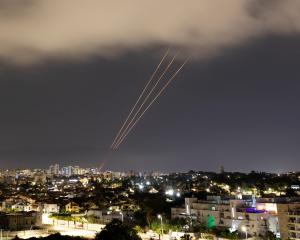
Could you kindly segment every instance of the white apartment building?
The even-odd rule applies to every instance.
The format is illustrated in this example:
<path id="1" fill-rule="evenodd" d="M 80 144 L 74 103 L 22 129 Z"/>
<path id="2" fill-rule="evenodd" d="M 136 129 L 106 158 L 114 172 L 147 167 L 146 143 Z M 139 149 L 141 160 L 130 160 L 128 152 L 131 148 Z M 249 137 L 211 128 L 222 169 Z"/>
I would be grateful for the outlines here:
<path id="1" fill-rule="evenodd" d="M 172 208 L 171 213 L 173 218 L 191 218 L 197 221 L 197 222 L 206 224 L 209 218 L 216 227 L 224 227 L 229 229 L 232 231 L 236 231 L 246 230 L 249 235 L 254 236 L 265 236 L 269 230 L 277 234 L 279 233 L 279 227 L 278 223 L 277 210 L 272 211 L 268 211 L 267 207 L 269 203 L 258 203 L 252 199 L 222 199 L 218 196 L 208 196 L 206 200 L 199 200 L 196 198 L 186 198 L 184 208 Z"/>

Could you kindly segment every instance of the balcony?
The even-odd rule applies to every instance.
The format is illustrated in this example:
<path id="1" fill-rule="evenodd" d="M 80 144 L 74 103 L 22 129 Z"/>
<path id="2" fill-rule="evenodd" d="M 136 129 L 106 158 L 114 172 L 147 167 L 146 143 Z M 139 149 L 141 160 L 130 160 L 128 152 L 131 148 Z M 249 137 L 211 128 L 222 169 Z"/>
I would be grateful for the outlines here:
<path id="1" fill-rule="evenodd" d="M 288 231 L 292 233 L 297 233 L 299 236 L 300 238 L 300 229 L 294 228 L 289 228 Z"/>
<path id="2" fill-rule="evenodd" d="M 300 235 L 295 233 L 290 233 L 289 235 L 289 239 L 294 240 L 300 240 Z"/>
<path id="3" fill-rule="evenodd" d="M 291 216 L 298 217 L 300 218 L 300 210 L 293 210 L 295 211 L 291 211 L 287 212 L 287 215 Z"/>
<path id="4" fill-rule="evenodd" d="M 298 221 L 288 221 L 288 224 L 291 225 L 295 225 L 299 226 L 300 224 L 300 222 Z"/>

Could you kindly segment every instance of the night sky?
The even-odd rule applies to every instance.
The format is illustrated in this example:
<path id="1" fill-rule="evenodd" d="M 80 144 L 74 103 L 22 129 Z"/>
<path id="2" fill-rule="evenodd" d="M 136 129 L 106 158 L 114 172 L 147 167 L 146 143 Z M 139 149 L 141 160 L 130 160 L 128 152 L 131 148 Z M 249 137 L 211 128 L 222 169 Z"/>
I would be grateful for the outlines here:
<path id="1" fill-rule="evenodd" d="M 205 57 L 193 57 L 159 100 L 148 112 L 116 152 L 110 153 L 109 147 L 114 137 L 165 50 L 168 44 L 150 44 L 134 49 L 129 48 L 114 56 L 94 55 L 78 59 L 70 57 L 49 58 L 28 64 L 11 63 L 6 52 L 0 55 L 0 168 L 46 167 L 56 162 L 62 165 L 79 165 L 85 167 L 100 166 L 105 160 L 105 169 L 114 170 L 165 171 L 210 170 L 217 171 L 222 164 L 229 171 L 249 171 L 254 170 L 275 172 L 299 170 L 300 148 L 300 37 L 299 33 L 287 34 L 268 33 L 221 49 L 218 53 Z"/>

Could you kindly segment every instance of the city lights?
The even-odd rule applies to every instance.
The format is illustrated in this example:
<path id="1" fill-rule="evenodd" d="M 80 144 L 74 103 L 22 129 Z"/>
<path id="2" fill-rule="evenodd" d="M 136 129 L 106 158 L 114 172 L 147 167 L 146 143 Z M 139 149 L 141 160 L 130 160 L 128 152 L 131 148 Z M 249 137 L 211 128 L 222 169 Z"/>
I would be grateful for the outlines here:
<path id="1" fill-rule="evenodd" d="M 174 194 L 174 190 L 172 189 L 170 189 L 166 191 L 165 194 L 169 196 L 173 196 Z"/>

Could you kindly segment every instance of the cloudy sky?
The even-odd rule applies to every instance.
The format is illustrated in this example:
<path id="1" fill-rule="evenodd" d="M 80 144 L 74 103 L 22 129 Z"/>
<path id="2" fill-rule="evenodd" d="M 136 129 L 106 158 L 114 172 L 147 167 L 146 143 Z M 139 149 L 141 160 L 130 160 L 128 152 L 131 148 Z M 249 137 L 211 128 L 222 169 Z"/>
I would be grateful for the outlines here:
<path id="1" fill-rule="evenodd" d="M 92 1 L 88 3 L 77 0 L 25 0 L 21 2 L 13 0 L 0 0 L 0 166 L 4 168 L 13 167 L 45 167 L 52 163 L 98 166 L 104 161 L 107 169 L 121 170 L 125 169 L 173 171 L 198 170 L 216 170 L 223 164 L 227 170 L 246 171 L 253 170 L 278 171 L 296 170 L 300 156 L 299 146 L 300 140 L 299 85 L 300 41 L 300 2 L 296 0 L 277 1 L 259 0 L 193 0 L 175 3 L 170 0 L 160 2 L 146 1 Z M 108 149 L 122 122 L 168 46 L 181 50 L 181 57 L 191 56 L 191 60 L 153 107 L 148 112 L 116 152 L 109 153 Z"/>

